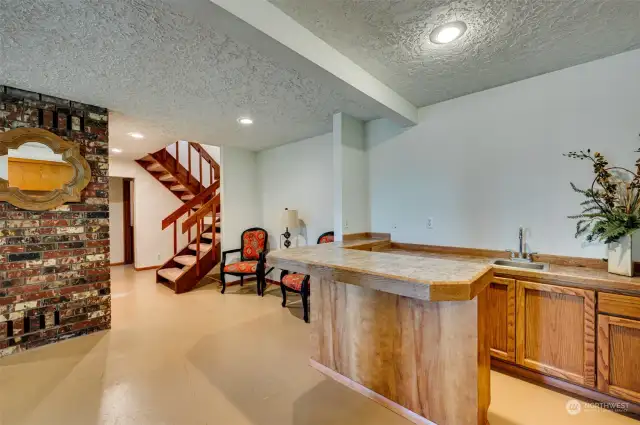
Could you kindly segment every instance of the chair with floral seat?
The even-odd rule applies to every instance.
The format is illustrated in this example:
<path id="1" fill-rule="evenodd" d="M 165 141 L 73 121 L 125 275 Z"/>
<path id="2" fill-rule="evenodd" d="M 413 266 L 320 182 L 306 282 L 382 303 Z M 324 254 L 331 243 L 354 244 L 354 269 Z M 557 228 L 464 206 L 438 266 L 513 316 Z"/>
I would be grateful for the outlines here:
<path id="1" fill-rule="evenodd" d="M 240 277 L 240 285 L 243 286 L 245 276 L 256 276 L 257 284 L 257 292 L 260 296 L 266 285 L 266 255 L 268 251 L 268 234 L 266 230 L 256 227 L 245 230 L 241 236 L 241 248 L 222 252 L 222 259 L 220 269 L 221 280 L 223 287 L 221 292 L 224 294 L 226 289 L 226 280 L 225 275 L 230 275 Z M 240 261 L 231 264 L 227 264 L 227 254 L 240 252 Z"/>
<path id="2" fill-rule="evenodd" d="M 281 274 L 280 284 L 283 298 L 282 307 L 286 307 L 287 298 L 286 297 L 286 291 L 301 294 L 302 299 L 305 323 L 309 323 L 309 302 L 310 289 L 309 284 L 310 276 L 298 273 L 290 273 L 286 270 L 283 270 Z M 322 234 L 318 239 L 317 244 L 330 243 L 334 242 L 334 232 L 330 231 Z"/>

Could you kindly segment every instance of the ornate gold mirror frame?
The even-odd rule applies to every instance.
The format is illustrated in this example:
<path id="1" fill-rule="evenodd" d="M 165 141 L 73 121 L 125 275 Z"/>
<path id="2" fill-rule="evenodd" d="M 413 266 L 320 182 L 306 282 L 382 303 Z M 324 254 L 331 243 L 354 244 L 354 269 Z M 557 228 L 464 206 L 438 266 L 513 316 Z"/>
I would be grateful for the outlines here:
<path id="1" fill-rule="evenodd" d="M 89 184 L 91 177 L 91 170 L 89 165 L 80 153 L 79 147 L 46 130 L 35 128 L 19 128 L 0 134 L 0 156 L 8 155 L 8 149 L 17 149 L 25 143 L 30 142 L 40 143 L 49 147 L 54 153 L 62 155 L 62 159 L 74 168 L 74 178 L 69 182 L 64 184 L 62 189 L 56 189 L 40 195 L 27 194 L 17 187 L 9 187 L 9 181 L 0 178 L 0 201 L 6 201 L 22 209 L 41 211 L 55 208 L 67 202 L 77 202 L 81 200 L 81 191 Z"/>

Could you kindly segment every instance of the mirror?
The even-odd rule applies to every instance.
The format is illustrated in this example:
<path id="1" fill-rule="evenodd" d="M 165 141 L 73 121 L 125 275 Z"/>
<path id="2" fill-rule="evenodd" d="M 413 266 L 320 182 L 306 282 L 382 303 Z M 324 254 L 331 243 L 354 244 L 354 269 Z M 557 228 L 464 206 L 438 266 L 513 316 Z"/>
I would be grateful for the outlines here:
<path id="1" fill-rule="evenodd" d="M 10 188 L 17 188 L 28 194 L 39 195 L 57 189 L 62 190 L 74 177 L 74 168 L 62 158 L 62 154 L 57 154 L 45 144 L 34 142 L 26 142 L 17 149 L 8 149 L 8 154 L 0 157 L 0 178 L 7 180 Z"/>
<path id="2" fill-rule="evenodd" d="M 62 139 L 53 133 L 42 129 L 34 129 L 20 128 L 0 134 L 0 200 L 5 200 L 18 207 L 31 210 L 44 210 L 54 208 L 67 202 L 80 201 L 80 194 L 90 181 L 91 171 L 87 162 L 80 154 L 78 146 Z"/>

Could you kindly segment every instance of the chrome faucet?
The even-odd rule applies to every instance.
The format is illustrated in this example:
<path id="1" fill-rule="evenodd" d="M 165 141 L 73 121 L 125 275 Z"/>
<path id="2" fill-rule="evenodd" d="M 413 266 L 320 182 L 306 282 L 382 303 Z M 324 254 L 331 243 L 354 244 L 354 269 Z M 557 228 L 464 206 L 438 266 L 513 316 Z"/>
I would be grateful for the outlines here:
<path id="1" fill-rule="evenodd" d="M 527 253 L 525 249 L 524 238 L 524 229 L 521 225 L 519 228 L 519 250 L 517 253 L 512 250 L 505 250 L 510 253 L 510 259 L 513 260 L 532 262 L 533 260 L 532 256 L 538 253 L 534 252 Z"/>

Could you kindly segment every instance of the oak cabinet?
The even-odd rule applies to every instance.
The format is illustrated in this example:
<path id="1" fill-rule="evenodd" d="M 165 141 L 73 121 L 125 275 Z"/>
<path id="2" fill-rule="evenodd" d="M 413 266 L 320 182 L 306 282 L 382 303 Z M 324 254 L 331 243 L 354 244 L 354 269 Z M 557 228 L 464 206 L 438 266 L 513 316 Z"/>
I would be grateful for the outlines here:
<path id="1" fill-rule="evenodd" d="M 524 281 L 516 281 L 516 363 L 520 365 L 547 375 L 554 376 L 587 387 L 595 387 L 595 295 L 594 291 Z"/>
<path id="2" fill-rule="evenodd" d="M 487 289 L 488 309 L 488 319 L 487 321 L 491 355 L 496 358 L 511 362 L 516 362 L 515 335 L 516 331 L 515 327 L 516 317 L 516 284 L 514 279 L 494 277 Z"/>
<path id="3" fill-rule="evenodd" d="M 633 320 L 601 314 L 598 317 L 598 360 L 597 364 L 598 374 L 598 390 L 635 403 L 640 403 L 640 320 Z"/>

